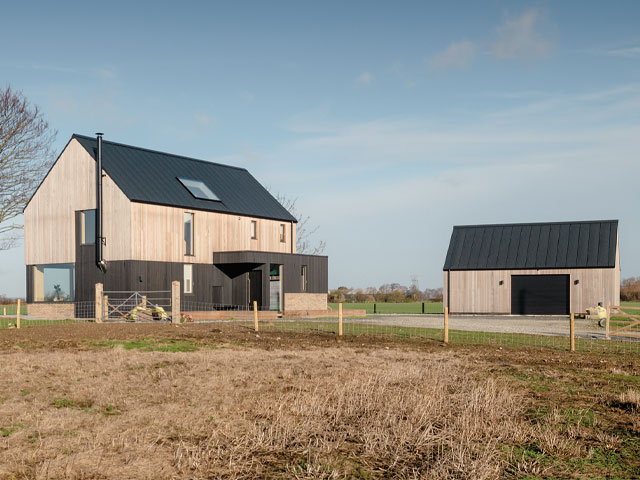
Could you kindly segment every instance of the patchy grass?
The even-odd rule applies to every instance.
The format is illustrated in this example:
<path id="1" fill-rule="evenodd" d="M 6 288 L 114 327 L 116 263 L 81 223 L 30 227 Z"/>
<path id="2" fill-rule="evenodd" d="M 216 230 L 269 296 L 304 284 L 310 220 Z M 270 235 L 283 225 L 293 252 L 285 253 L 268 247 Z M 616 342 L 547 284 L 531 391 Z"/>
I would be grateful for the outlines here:
<path id="1" fill-rule="evenodd" d="M 182 340 L 173 340 L 169 341 L 163 340 L 145 339 L 143 340 L 124 341 L 120 340 L 112 340 L 93 342 L 90 345 L 95 348 L 112 348 L 121 347 L 125 350 L 139 350 L 147 352 L 152 352 L 156 351 L 163 352 L 195 352 L 201 347 L 192 341 Z"/>

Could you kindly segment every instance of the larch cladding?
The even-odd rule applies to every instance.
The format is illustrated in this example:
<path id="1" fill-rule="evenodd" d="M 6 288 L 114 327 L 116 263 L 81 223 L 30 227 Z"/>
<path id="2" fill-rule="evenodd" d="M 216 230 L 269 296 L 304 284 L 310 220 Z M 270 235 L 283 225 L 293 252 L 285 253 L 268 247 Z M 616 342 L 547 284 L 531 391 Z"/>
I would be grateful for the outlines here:
<path id="1" fill-rule="evenodd" d="M 26 265 L 66 263 L 74 263 L 76 259 L 75 244 L 75 211 L 94 209 L 96 204 L 95 183 L 96 163 L 76 139 L 72 139 L 69 143 L 24 210 L 24 252 Z M 108 240 L 103 249 L 105 258 L 109 260 L 123 260 L 131 257 L 131 218 L 130 201 L 106 174 L 103 178 L 103 234 Z"/>
<path id="2" fill-rule="evenodd" d="M 103 175 L 103 235 L 107 241 L 102 250 L 106 261 L 135 260 L 192 263 L 212 263 L 212 252 L 248 250 L 287 253 L 295 253 L 296 224 L 290 222 L 165 206 L 131 202 L 107 174 Z M 75 211 L 95 209 L 95 176 L 96 162 L 76 140 L 72 138 L 24 210 L 25 228 L 25 265 L 71 263 L 76 262 L 75 239 Z M 184 212 L 194 212 L 194 256 L 185 256 L 184 235 Z M 257 239 L 251 239 L 251 220 L 257 221 Z M 280 241 L 280 224 L 285 225 L 285 242 Z"/>
<path id="3" fill-rule="evenodd" d="M 570 311 L 577 313 L 585 312 L 587 308 L 596 306 L 598 302 L 602 302 L 606 306 L 609 301 L 613 305 L 618 305 L 620 296 L 619 270 L 614 268 L 604 269 L 571 269 L 537 270 L 485 270 L 444 272 L 444 301 L 445 307 L 449 303 L 450 313 L 500 313 L 507 314 L 511 313 L 511 275 L 549 275 L 558 274 L 570 276 Z M 451 295 L 450 302 L 448 298 L 449 292 L 447 286 L 449 285 Z M 450 279 L 446 278 L 450 272 Z"/>

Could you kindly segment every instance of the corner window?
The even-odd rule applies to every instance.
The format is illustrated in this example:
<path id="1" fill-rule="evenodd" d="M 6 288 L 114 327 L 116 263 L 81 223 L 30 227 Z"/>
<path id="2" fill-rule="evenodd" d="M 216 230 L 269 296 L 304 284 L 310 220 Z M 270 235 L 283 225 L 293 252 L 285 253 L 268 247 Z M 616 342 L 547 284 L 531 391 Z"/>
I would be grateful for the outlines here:
<path id="1" fill-rule="evenodd" d="M 192 213 L 184 212 L 184 247 L 185 255 L 193 255 L 193 240 L 194 232 L 193 234 L 194 218 L 194 214 Z"/>
<path id="2" fill-rule="evenodd" d="M 74 282 L 75 271 L 75 264 L 51 264 L 49 265 L 37 265 L 33 266 L 32 275 L 32 293 L 33 301 L 57 302 L 58 301 L 74 301 L 75 281 Z"/>
<path id="3" fill-rule="evenodd" d="M 94 208 L 93 210 L 89 210 L 81 211 L 81 232 L 82 236 L 81 240 L 81 244 L 95 244 L 96 212 Z"/>
<path id="4" fill-rule="evenodd" d="M 280 224 L 280 242 L 284 243 L 286 241 L 285 230 L 285 224 Z"/>
<path id="5" fill-rule="evenodd" d="M 183 283 L 183 292 L 186 294 L 193 294 L 193 285 L 192 270 L 193 264 L 184 264 Z"/>
<path id="6" fill-rule="evenodd" d="M 302 265 L 301 270 L 301 288 L 302 292 L 306 293 L 308 290 L 307 269 L 307 265 Z"/>
<path id="7" fill-rule="evenodd" d="M 257 239 L 257 221 L 251 221 L 251 227 L 250 231 L 251 235 L 251 239 Z"/>

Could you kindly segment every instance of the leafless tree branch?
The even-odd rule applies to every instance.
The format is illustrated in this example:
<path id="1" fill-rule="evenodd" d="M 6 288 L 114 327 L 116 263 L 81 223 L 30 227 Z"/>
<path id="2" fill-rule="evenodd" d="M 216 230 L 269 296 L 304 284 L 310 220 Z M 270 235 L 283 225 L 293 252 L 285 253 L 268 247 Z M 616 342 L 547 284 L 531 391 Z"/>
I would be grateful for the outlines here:
<path id="1" fill-rule="evenodd" d="M 318 231 L 319 227 L 312 225 L 310 216 L 306 216 L 299 211 L 297 205 L 297 198 L 292 198 L 280 193 L 275 193 L 274 196 L 298 221 L 296 228 L 296 252 L 301 254 L 316 255 L 320 255 L 325 251 L 326 245 L 326 241 L 320 241 L 316 244 L 312 246 L 310 237 Z"/>
<path id="2" fill-rule="evenodd" d="M 24 226 L 9 221 L 22 213 L 24 207 L 53 161 L 52 145 L 55 139 L 56 132 L 50 128 L 38 107 L 30 104 L 24 95 L 9 86 L 0 90 L 0 250 L 5 250 L 14 246 L 19 238 L 19 232 Z"/>

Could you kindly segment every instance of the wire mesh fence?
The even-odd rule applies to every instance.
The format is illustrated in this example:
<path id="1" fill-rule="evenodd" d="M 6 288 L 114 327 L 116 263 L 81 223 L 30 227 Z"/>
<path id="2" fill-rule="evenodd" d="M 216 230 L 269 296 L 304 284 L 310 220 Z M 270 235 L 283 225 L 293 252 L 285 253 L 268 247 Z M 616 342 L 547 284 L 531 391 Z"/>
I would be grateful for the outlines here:
<path id="1" fill-rule="evenodd" d="M 65 324 L 95 322 L 95 303 L 92 301 L 84 301 L 82 302 L 55 302 L 39 304 L 35 307 L 30 308 L 26 305 L 14 305 L 0 306 L 0 329 L 22 328 L 38 326 L 63 325 Z"/>
<path id="2" fill-rule="evenodd" d="M 364 314 L 358 317 L 348 310 L 344 310 L 341 322 L 337 310 L 331 309 L 325 313 L 313 315 L 306 313 L 282 313 L 261 306 L 195 302 L 183 297 L 180 304 L 179 324 L 216 323 L 224 324 L 226 328 L 239 328 L 251 331 L 266 332 L 354 336 L 385 336 L 391 339 L 423 339 L 436 342 L 447 342 L 451 344 L 470 344 L 560 350 L 571 350 L 571 322 L 568 316 L 533 316 L 449 315 L 446 330 L 443 314 Z M 573 332 L 574 351 L 609 353 L 640 353 L 640 307 L 623 306 L 612 309 L 609 319 L 609 330 L 603 319 L 586 316 L 575 316 Z M 105 292 L 104 322 L 171 322 L 171 296 L 169 291 L 148 292 Z M 21 308 L 21 327 L 64 324 L 96 321 L 95 302 L 65 302 L 56 306 L 56 316 L 37 316 Z M 5 310 L 0 305 L 0 329 L 16 327 L 17 307 Z"/>

